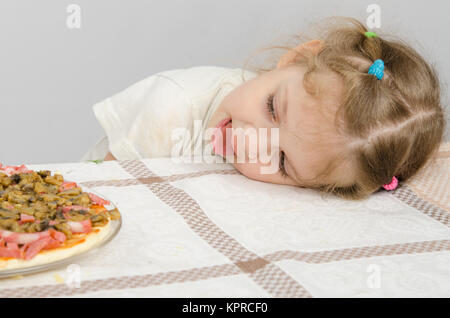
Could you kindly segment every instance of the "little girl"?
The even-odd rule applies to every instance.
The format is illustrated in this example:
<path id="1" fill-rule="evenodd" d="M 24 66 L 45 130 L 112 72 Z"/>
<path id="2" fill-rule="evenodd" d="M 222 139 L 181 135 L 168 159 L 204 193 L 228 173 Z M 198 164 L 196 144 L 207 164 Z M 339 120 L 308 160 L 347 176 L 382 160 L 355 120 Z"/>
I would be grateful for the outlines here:
<path id="1" fill-rule="evenodd" d="M 363 24 L 353 18 L 346 18 L 343 24 L 328 28 L 320 38 L 300 44 L 281 57 L 275 69 L 264 72 L 253 72 L 246 70 L 204 66 L 158 73 L 95 105 L 94 113 L 107 134 L 82 159 L 119 160 L 170 156 L 172 148 L 177 141 L 171 138 L 171 131 L 178 127 L 186 127 L 193 137 L 193 121 L 202 120 L 202 130 L 215 127 L 240 128 L 279 128 L 279 149 L 274 155 L 280 164 L 277 173 L 262 174 L 260 168 L 268 163 L 256 162 L 233 163 L 236 169 L 249 178 L 266 182 L 312 188 L 348 199 L 362 199 L 383 187 L 391 190 L 417 173 L 433 156 L 442 141 L 445 125 L 444 114 L 440 99 L 440 84 L 435 70 L 412 48 L 400 41 L 390 40 L 367 30 Z M 240 149 L 248 159 L 252 154 L 246 142 Z M 199 140 L 192 138 L 185 143 L 190 147 Z M 236 145 L 235 139 L 227 144 Z M 219 155 L 229 155 L 226 150 Z"/>

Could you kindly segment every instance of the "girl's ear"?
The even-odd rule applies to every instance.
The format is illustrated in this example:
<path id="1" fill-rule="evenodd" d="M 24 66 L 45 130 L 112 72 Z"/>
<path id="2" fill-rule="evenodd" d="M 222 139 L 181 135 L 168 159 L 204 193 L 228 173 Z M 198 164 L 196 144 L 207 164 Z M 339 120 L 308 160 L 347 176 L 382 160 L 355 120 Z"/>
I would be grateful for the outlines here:
<path id="1" fill-rule="evenodd" d="M 307 42 L 303 43 L 292 49 L 283 55 L 280 59 L 277 65 L 277 69 L 288 65 L 289 64 L 294 63 L 297 58 L 298 60 L 298 56 L 305 50 L 309 50 L 314 54 L 318 54 L 323 47 L 323 44 L 321 40 L 317 39 L 318 40 L 314 40 Z"/>

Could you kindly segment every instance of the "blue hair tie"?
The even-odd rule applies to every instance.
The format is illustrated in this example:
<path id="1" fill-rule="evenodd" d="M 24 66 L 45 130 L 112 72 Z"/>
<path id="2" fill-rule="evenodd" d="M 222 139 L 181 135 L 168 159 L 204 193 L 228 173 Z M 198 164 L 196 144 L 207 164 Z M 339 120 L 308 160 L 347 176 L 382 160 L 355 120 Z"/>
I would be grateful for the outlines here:
<path id="1" fill-rule="evenodd" d="M 381 80 L 384 74 L 384 62 L 380 59 L 378 59 L 374 61 L 374 62 L 370 67 L 367 73 L 375 76 L 379 79 L 377 80 Z"/>

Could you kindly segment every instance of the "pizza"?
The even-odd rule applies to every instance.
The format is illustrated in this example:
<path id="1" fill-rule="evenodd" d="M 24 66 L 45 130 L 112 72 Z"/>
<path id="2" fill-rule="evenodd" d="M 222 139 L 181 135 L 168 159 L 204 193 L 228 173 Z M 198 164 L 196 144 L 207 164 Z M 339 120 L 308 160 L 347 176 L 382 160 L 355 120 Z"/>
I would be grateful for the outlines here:
<path id="1" fill-rule="evenodd" d="M 108 210 L 110 202 L 91 192 L 86 192 L 75 182 L 64 180 L 63 175 L 46 170 L 36 171 L 28 169 L 25 165 L 17 166 L 5 166 L 0 163 L 0 272 L 7 270 L 49 263 L 69 257 L 87 250 L 102 240 L 111 231 L 111 221 L 120 219 L 120 213 L 116 208 Z"/>

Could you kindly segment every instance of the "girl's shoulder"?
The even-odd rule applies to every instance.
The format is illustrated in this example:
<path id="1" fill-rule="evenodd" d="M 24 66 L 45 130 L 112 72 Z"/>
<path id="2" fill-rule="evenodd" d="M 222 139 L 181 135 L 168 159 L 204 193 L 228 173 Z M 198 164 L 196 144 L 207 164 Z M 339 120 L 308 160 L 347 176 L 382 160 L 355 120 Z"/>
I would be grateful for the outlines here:
<path id="1" fill-rule="evenodd" d="M 190 92 L 199 92 L 206 91 L 215 87 L 216 87 L 225 81 L 233 83 L 237 85 L 242 82 L 241 76 L 244 70 L 240 68 L 233 68 L 217 66 L 194 66 L 192 67 L 168 70 L 155 74 L 157 76 L 164 77 L 172 81 L 181 88 Z M 254 75 L 252 73 L 253 72 L 245 71 L 246 77 Z"/>

